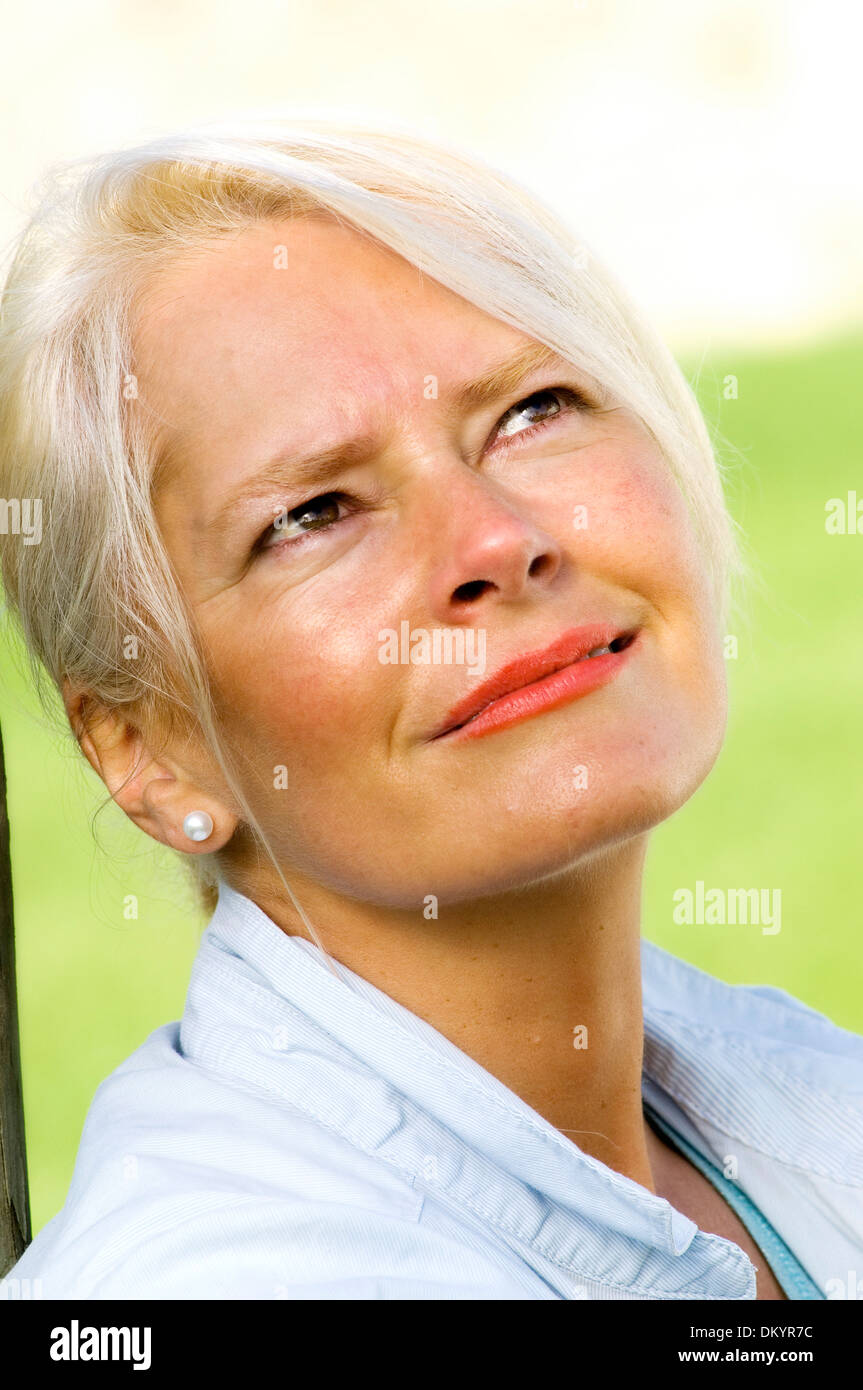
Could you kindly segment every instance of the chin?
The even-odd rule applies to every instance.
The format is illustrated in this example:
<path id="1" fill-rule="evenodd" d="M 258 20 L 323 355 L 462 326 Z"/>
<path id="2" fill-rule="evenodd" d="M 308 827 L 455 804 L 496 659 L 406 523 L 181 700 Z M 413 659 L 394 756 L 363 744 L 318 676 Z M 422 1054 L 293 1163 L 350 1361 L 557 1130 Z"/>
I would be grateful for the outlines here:
<path id="1" fill-rule="evenodd" d="M 533 775 L 508 782 L 507 788 L 475 807 L 474 853 L 464 863 L 458 851 L 447 859 L 448 893 L 439 893 L 440 901 L 491 895 L 576 869 L 605 850 L 642 837 L 680 809 L 708 776 L 722 748 L 724 720 L 694 742 L 670 748 L 664 737 L 636 739 L 581 751 L 579 762 L 573 748 L 548 750 L 545 757 L 533 762 Z"/>

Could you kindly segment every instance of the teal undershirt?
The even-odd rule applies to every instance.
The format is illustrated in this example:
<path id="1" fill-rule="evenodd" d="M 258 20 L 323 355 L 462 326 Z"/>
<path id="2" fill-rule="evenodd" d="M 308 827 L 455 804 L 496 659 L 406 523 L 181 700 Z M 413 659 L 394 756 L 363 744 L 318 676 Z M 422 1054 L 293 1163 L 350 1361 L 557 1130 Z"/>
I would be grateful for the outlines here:
<path id="1" fill-rule="evenodd" d="M 705 1158 L 646 1103 L 644 1109 L 650 1123 L 710 1181 L 736 1213 L 766 1258 L 787 1299 L 802 1300 L 824 1299 L 824 1295 L 768 1220 L 736 1183 L 726 1178 L 719 1168 Z"/>

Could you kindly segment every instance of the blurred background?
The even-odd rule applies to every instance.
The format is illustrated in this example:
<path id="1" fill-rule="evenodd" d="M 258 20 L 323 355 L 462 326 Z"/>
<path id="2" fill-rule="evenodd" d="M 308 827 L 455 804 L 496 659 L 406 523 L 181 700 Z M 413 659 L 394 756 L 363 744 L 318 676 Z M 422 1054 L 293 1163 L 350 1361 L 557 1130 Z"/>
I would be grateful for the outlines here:
<path id="1" fill-rule="evenodd" d="M 726 747 L 712 775 L 691 801 L 653 837 L 645 899 L 644 935 L 723 979 L 783 987 L 847 1028 L 863 1033 L 863 953 L 859 901 L 863 780 L 861 597 L 863 535 L 828 533 L 827 502 L 862 490 L 863 196 L 859 75 L 863 14 L 852 0 L 466 0 L 287 3 L 214 0 L 81 0 L 71 9 L 50 1 L 5 14 L 0 235 L 5 267 L 34 182 L 52 162 L 134 142 L 184 123 L 293 110 L 382 119 L 470 149 L 526 184 L 557 209 L 608 263 L 665 335 L 696 390 L 728 474 L 728 502 L 747 535 L 755 577 L 728 644 L 732 707 Z M 57 720 L 46 720 L 22 672 L 23 660 L 6 623 L 0 625 L 0 711 L 9 780 L 26 1126 L 34 1234 L 64 1202 L 86 1111 L 96 1087 L 157 1025 L 180 1016 L 192 960 L 205 922 L 175 864 L 117 811 Z M 699 882 L 711 887 L 780 890 L 781 931 L 767 934 L 757 925 L 675 925 L 672 894 Z M 138 898 L 138 918 L 123 915 L 130 894 Z"/>

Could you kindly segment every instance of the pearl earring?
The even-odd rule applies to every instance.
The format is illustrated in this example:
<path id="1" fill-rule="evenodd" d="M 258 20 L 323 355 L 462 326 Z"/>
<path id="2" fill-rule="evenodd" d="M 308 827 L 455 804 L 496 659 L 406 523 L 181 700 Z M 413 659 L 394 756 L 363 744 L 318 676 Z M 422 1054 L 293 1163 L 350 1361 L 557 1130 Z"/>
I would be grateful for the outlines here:
<path id="1" fill-rule="evenodd" d="M 214 826 L 211 816 L 204 811 L 193 811 L 186 815 L 183 821 L 183 829 L 186 836 L 193 841 L 200 842 L 208 839 L 212 833 Z"/>

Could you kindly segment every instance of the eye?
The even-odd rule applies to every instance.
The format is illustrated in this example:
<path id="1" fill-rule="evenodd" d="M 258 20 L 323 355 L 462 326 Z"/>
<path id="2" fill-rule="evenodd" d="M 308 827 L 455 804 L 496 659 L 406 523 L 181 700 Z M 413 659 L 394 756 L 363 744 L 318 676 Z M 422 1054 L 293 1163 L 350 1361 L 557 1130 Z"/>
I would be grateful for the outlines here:
<path id="1" fill-rule="evenodd" d="M 557 416 L 575 411 L 585 411 L 591 408 L 590 403 L 583 394 L 568 387 L 543 388 L 522 399 L 505 412 L 498 423 L 493 439 L 517 437 L 521 440 L 548 426 Z M 519 427 L 519 420 L 527 418 L 526 426 Z"/>
<path id="2" fill-rule="evenodd" d="M 345 505 L 339 493 L 326 493 L 313 498 L 288 511 L 281 510 L 255 543 L 254 550 L 258 553 L 277 548 L 280 543 L 301 543 L 304 537 L 316 531 L 328 529 L 343 519 L 342 509 Z"/>

